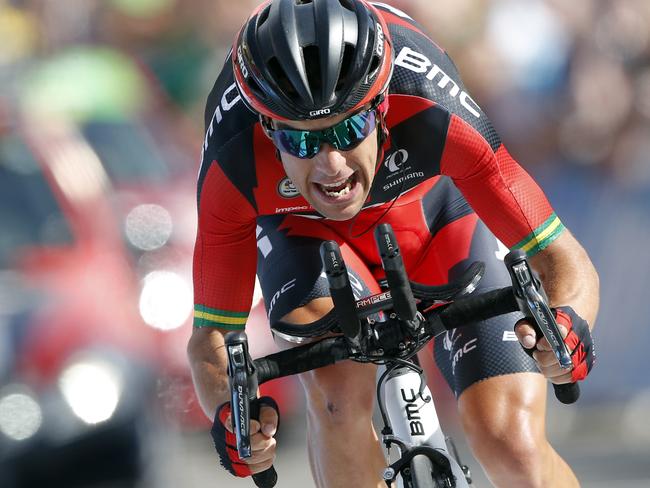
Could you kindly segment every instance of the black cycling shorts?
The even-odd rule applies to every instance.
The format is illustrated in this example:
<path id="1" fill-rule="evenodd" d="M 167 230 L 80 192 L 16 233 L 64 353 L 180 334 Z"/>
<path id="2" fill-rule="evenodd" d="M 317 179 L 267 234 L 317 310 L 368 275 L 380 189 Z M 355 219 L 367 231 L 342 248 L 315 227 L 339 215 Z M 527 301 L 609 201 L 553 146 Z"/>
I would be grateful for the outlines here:
<path id="1" fill-rule="evenodd" d="M 258 274 L 272 330 L 281 337 L 297 336 L 315 337 L 327 333 L 334 321 L 334 313 L 308 326 L 290 326 L 281 320 L 286 314 L 316 298 L 329 296 L 328 283 L 322 269 L 319 248 L 324 239 L 338 241 L 349 273 L 353 291 L 358 298 L 379 292 L 378 280 L 384 276 L 372 231 L 383 213 L 384 208 L 366 209 L 352 222 L 336 222 L 291 215 L 265 216 L 258 218 Z M 502 260 L 507 251 L 472 210 L 451 181 L 442 176 L 437 183 L 420 198 L 402 204 L 398 201 L 380 221 L 391 224 L 395 232 L 410 280 L 437 286 L 455 280 L 473 261 L 483 261 L 487 270 L 476 291 L 481 292 L 510 285 L 510 278 Z M 512 313 L 485 321 L 476 326 L 459 328 L 436 339 L 434 349 L 436 363 L 457 397 L 470 385 L 487 378 L 512 373 L 537 371 L 534 361 L 522 350 L 514 333 L 514 325 L 521 315 Z"/>

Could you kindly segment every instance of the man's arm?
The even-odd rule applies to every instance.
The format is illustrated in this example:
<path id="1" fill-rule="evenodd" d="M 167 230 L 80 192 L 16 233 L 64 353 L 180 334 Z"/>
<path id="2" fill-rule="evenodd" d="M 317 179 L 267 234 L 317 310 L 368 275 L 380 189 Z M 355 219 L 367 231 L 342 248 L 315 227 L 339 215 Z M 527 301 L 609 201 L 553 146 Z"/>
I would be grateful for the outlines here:
<path id="1" fill-rule="evenodd" d="M 214 419 L 218 406 L 230 400 L 230 395 L 227 371 L 227 357 L 224 342 L 224 332 L 217 328 L 198 328 L 194 327 L 193 331 L 187 346 L 187 352 L 195 388 L 200 405 L 208 418 Z"/>
<path id="2" fill-rule="evenodd" d="M 593 328 L 599 306 L 599 277 L 589 257 L 584 249 L 567 229 L 559 237 L 548 246 L 530 259 L 531 265 L 539 274 L 545 290 L 548 296 L 551 308 L 565 305 L 570 306 Z"/>
<path id="3" fill-rule="evenodd" d="M 587 327 L 593 329 L 599 305 L 599 280 L 598 275 L 586 252 L 569 231 L 565 230 L 560 236 L 547 247 L 530 259 L 531 264 L 538 273 L 548 296 L 551 307 L 562 307 L 558 313 L 558 324 L 562 337 L 566 339 L 569 332 L 568 328 L 560 322 L 560 312 L 563 316 L 563 321 L 573 329 L 573 334 L 567 342 L 571 351 L 575 347 L 577 355 L 574 359 L 574 371 L 567 372 L 560 368 L 554 353 L 545 338 L 536 341 L 535 331 L 527 321 L 521 321 L 514 330 L 520 342 L 526 349 L 533 349 L 532 355 L 541 373 L 552 382 L 557 384 L 568 383 L 585 377 L 592 365 L 591 337 Z"/>

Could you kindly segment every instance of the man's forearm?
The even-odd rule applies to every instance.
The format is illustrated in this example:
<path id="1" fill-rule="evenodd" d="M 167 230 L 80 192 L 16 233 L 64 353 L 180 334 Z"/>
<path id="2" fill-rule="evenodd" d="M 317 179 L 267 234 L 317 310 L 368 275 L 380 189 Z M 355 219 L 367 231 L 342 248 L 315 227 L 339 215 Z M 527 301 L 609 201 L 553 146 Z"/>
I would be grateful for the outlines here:
<path id="1" fill-rule="evenodd" d="M 567 230 L 547 248 L 531 258 L 531 265 L 539 274 L 551 306 L 569 305 L 593 328 L 599 306 L 599 280 L 598 275 L 586 252 L 571 234 Z"/>
<path id="2" fill-rule="evenodd" d="M 189 341 L 187 349 L 193 379 L 199 402 L 204 412 L 210 419 L 214 419 L 217 407 L 223 403 L 230 400 L 229 386 L 227 372 L 227 359 L 223 335 L 219 330 L 206 328 L 195 328 Z"/>

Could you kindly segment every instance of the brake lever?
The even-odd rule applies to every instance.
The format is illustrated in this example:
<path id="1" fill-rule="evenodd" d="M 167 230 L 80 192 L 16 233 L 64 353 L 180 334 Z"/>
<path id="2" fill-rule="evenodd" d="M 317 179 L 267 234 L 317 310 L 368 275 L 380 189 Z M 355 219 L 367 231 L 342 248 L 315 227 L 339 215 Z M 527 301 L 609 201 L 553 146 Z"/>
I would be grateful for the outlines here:
<path id="1" fill-rule="evenodd" d="M 504 258 L 504 262 L 511 276 L 513 292 L 522 313 L 532 321 L 538 339 L 542 337 L 546 338 L 561 368 L 568 371 L 573 367 L 571 357 L 558 327 L 555 317 L 548 305 L 548 299 L 541 283 L 534 273 L 528 262 L 526 254 L 523 250 L 515 250 L 508 253 Z M 563 403 L 574 403 L 579 398 L 580 390 L 577 382 L 559 385 L 553 384 L 556 398 Z"/>
<path id="2" fill-rule="evenodd" d="M 249 354 L 247 336 L 244 331 L 226 333 L 224 337 L 228 360 L 228 372 L 231 394 L 231 408 L 232 422 L 235 432 L 238 454 L 241 459 L 246 459 L 252 457 L 252 450 L 250 442 L 250 418 L 259 419 L 259 405 L 253 404 L 251 407 L 251 401 L 257 398 L 258 381 L 253 361 Z M 277 473 L 272 465 L 266 471 L 252 475 L 255 484 L 261 488 L 272 488 L 277 482 Z"/>
<path id="3" fill-rule="evenodd" d="M 237 441 L 237 449 L 241 459 L 250 458 L 252 454 L 250 443 L 250 422 L 251 416 L 250 401 L 256 397 L 257 387 L 257 382 L 253 367 L 253 363 L 248 352 L 248 345 L 246 333 L 242 332 L 230 332 L 226 334 L 225 341 L 228 360 L 228 374 L 230 383 L 232 419 Z"/>

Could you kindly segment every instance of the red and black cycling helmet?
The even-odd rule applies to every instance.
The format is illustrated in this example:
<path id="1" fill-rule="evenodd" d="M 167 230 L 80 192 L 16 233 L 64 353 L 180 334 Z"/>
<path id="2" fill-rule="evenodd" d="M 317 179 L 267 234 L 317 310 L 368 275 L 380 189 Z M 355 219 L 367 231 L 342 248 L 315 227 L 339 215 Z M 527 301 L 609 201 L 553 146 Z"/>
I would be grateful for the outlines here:
<path id="1" fill-rule="evenodd" d="M 393 66 L 393 52 L 387 26 L 377 10 L 365 0 L 270 0 L 259 6 L 252 14 L 239 33 L 233 46 L 232 63 L 237 87 L 245 102 L 255 111 L 264 116 L 280 120 L 304 120 L 331 116 L 355 111 L 367 104 L 378 102 L 378 97 L 386 93 Z"/>

